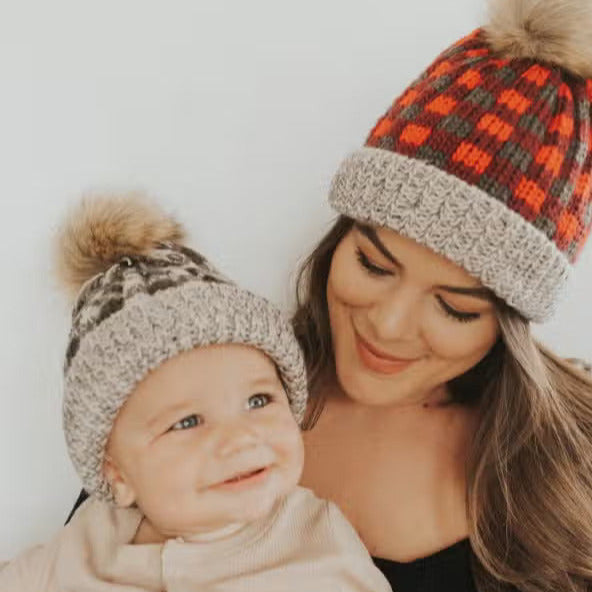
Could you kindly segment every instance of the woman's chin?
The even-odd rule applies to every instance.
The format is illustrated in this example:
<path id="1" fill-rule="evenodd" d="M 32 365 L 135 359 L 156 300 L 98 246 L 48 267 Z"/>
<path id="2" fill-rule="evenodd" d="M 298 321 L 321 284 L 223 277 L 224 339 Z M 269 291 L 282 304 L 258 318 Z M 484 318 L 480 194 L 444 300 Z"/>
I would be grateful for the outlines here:
<path id="1" fill-rule="evenodd" d="M 342 372 L 337 367 L 337 377 L 342 391 L 353 401 L 364 405 L 373 406 L 408 405 L 419 404 L 423 401 L 418 397 L 419 388 L 417 384 L 402 375 L 385 377 L 381 376 L 374 376 L 366 372 L 350 367 Z"/>

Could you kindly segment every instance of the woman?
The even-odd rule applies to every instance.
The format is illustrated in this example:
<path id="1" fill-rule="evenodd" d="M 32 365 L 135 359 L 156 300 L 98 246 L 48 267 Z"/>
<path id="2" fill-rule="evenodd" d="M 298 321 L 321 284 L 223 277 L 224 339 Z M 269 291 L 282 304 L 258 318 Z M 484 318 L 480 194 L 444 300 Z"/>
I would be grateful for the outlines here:
<path id="1" fill-rule="evenodd" d="M 329 202 L 342 215 L 305 264 L 299 278 L 299 306 L 293 320 L 308 360 L 312 401 L 307 422 L 304 485 L 335 501 L 350 519 L 396 592 L 451 590 L 592 591 L 592 383 L 586 375 L 533 341 L 528 323 L 550 317 L 570 267 L 590 230 L 592 149 L 591 119 L 592 75 L 591 11 L 586 0 L 497 0 L 490 24 L 449 48 L 399 97 L 371 131 L 365 146 L 342 163 L 332 185 Z"/>
<path id="2" fill-rule="evenodd" d="M 528 323 L 550 317 L 571 265 L 588 234 L 592 220 L 591 179 L 592 18 L 588 0 L 497 0 L 489 26 L 470 35 L 446 51 L 407 89 L 371 132 L 365 147 L 346 160 L 337 173 L 329 199 L 341 216 L 307 261 L 299 281 L 299 307 L 293 320 L 307 357 L 312 398 L 305 435 L 307 450 L 303 484 L 340 504 L 397 592 L 519 590 L 525 592 L 588 591 L 592 581 L 592 383 L 583 373 L 534 342 Z"/>

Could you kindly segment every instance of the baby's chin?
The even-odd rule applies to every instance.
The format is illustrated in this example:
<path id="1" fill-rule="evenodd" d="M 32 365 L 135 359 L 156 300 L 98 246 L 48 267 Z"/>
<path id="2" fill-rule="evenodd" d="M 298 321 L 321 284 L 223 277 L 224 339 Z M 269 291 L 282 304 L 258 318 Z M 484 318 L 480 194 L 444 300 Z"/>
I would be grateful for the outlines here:
<path id="1" fill-rule="evenodd" d="M 261 495 L 259 499 L 245 500 L 237 500 L 236 507 L 213 508 L 211 513 L 205 517 L 202 507 L 199 516 L 192 516 L 189 507 L 185 512 L 180 507 L 178 516 L 167 519 L 163 517 L 155 518 L 154 522 L 147 516 L 145 516 L 134 542 L 155 543 L 164 542 L 169 539 L 180 538 L 187 541 L 211 538 L 213 540 L 230 534 L 258 521 L 264 521 L 270 517 L 288 493 L 279 491 L 276 495 Z"/>
<path id="2" fill-rule="evenodd" d="M 141 508 L 145 515 L 145 520 L 151 528 L 143 527 L 153 540 L 158 537 L 161 541 L 179 537 L 184 539 L 206 537 L 211 533 L 214 538 L 217 531 L 237 529 L 258 521 L 264 521 L 278 508 L 284 498 L 296 488 L 300 472 L 293 470 L 282 470 L 275 466 L 268 475 L 264 475 L 250 483 L 236 483 L 191 497 L 169 507 L 170 512 L 163 513 L 159 507 L 158 515 L 152 515 L 148 508 Z M 155 540 L 149 542 L 160 542 Z"/>

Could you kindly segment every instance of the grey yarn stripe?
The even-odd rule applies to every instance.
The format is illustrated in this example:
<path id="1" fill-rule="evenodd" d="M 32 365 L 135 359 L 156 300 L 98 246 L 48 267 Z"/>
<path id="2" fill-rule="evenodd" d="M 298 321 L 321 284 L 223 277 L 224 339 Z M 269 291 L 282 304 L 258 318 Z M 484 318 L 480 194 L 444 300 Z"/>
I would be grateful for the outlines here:
<path id="1" fill-rule="evenodd" d="M 87 490 L 100 498 L 112 500 L 112 495 L 101 473 L 105 446 L 117 413 L 138 382 L 152 369 L 180 352 L 200 346 L 218 343 L 235 343 L 253 345 L 268 354 L 276 364 L 285 383 L 292 410 L 298 422 L 303 418 L 307 397 L 305 367 L 299 347 L 289 324 L 277 309 L 264 299 L 228 283 L 188 281 L 179 286 L 160 290 L 153 294 L 139 293 L 129 298 L 121 309 L 109 316 L 84 335 L 65 375 L 63 413 L 64 430 L 71 459 Z"/>
<path id="2" fill-rule="evenodd" d="M 568 260 L 545 235 L 517 214 L 479 188 L 422 161 L 382 149 L 365 147 L 356 151 L 342 162 L 333 180 L 329 196 L 330 205 L 340 213 L 360 221 L 390 228 L 428 247 L 462 267 L 528 319 L 542 321 L 552 316 L 568 278 L 570 267 Z"/>

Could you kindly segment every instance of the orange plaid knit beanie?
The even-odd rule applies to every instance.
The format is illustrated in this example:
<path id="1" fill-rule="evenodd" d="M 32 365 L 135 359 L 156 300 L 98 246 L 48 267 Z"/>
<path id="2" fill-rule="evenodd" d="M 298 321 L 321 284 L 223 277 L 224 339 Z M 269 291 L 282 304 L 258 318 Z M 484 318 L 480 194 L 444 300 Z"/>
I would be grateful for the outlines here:
<path id="1" fill-rule="evenodd" d="M 398 97 L 373 128 L 365 144 L 342 163 L 331 185 L 330 204 L 339 212 L 357 220 L 392 229 L 428 247 L 460 265 L 528 319 L 541 322 L 552 315 L 570 269 L 588 236 L 592 223 L 592 0 L 493 0 L 489 25 L 478 29 L 445 51 Z"/>

